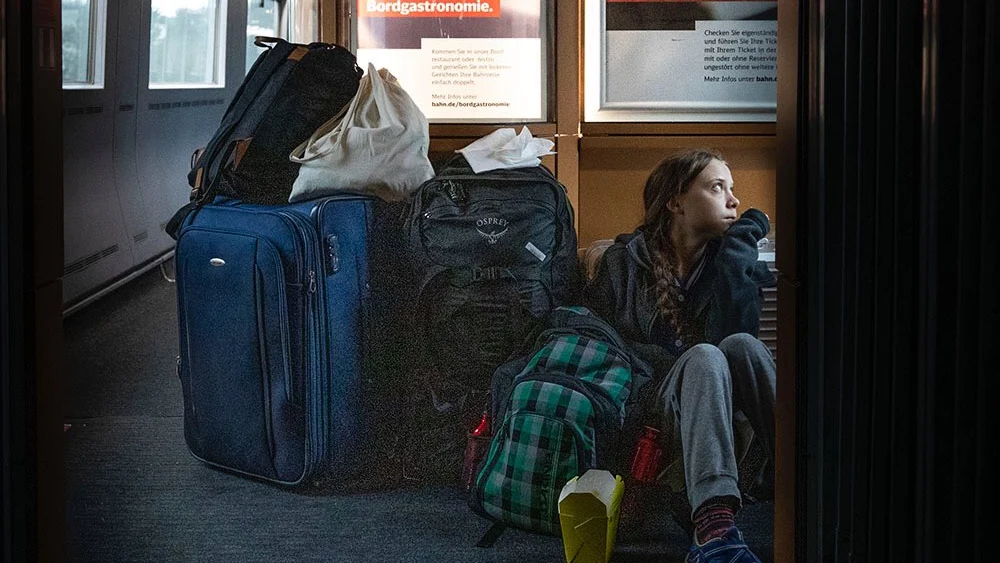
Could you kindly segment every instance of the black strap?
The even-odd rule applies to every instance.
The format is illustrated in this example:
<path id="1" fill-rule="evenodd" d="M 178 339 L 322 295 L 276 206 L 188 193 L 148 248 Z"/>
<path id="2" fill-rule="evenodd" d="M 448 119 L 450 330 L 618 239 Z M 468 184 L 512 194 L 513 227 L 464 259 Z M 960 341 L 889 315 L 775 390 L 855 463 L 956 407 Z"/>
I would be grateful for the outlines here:
<path id="1" fill-rule="evenodd" d="M 491 548 L 507 528 L 505 523 L 497 521 L 493 523 L 491 527 L 487 530 L 475 545 L 481 548 Z"/>
<path id="2" fill-rule="evenodd" d="M 191 201 L 180 208 L 179 208 L 167 223 L 164 228 L 165 232 L 175 240 L 177 240 L 179 234 L 179 230 L 186 217 L 199 205 L 197 201 Z"/>
<path id="3" fill-rule="evenodd" d="M 220 172 L 214 177 L 209 185 L 199 188 L 192 189 L 191 200 L 177 211 L 166 224 L 164 228 L 165 232 L 175 240 L 178 238 L 180 229 L 186 217 L 197 208 L 212 200 L 218 193 L 218 188 L 222 175 L 221 168 Z M 224 166 L 228 160 L 232 158 L 237 141 L 235 140 L 227 145 L 226 150 L 222 157 L 222 166 Z"/>
<path id="4" fill-rule="evenodd" d="M 439 265 L 435 265 L 430 267 L 417 287 L 415 294 L 416 299 L 419 301 L 422 297 L 425 289 L 431 282 L 434 279 L 441 274 L 448 271 L 448 269 Z"/>
<path id="5" fill-rule="evenodd" d="M 421 300 L 425 290 L 436 277 L 443 274 L 448 275 L 447 281 L 454 284 L 463 286 L 484 281 L 501 279 L 541 281 L 542 279 L 540 267 L 536 265 L 530 266 L 520 266 L 511 268 L 491 267 L 475 267 L 459 269 L 454 269 L 439 265 L 433 265 L 426 273 L 417 287 L 415 294 L 417 301 Z"/>
<path id="6" fill-rule="evenodd" d="M 266 48 L 270 48 L 273 46 L 270 44 L 276 44 L 284 40 L 278 37 L 264 36 L 259 35 L 255 37 L 254 44 L 259 47 Z"/>
<path id="7" fill-rule="evenodd" d="M 454 284 L 462 286 L 484 281 L 493 281 L 507 279 L 517 281 L 523 280 L 538 281 L 542 279 L 540 272 L 541 268 L 535 264 L 531 266 L 499 267 L 476 267 L 457 269 L 452 269 L 450 281 Z"/>

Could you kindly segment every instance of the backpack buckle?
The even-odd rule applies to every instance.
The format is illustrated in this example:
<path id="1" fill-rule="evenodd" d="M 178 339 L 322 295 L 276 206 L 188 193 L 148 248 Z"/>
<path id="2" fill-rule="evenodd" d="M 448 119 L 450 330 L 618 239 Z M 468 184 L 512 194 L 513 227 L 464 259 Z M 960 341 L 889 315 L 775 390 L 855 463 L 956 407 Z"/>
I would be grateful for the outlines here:
<path id="1" fill-rule="evenodd" d="M 493 266 L 483 268 L 477 267 L 473 267 L 471 271 L 471 279 L 473 282 L 486 281 L 494 281 L 503 278 L 518 279 L 509 268 L 505 268 Z"/>
<path id="2" fill-rule="evenodd" d="M 500 278 L 501 269 L 496 267 L 488 267 L 484 268 L 476 267 L 472 267 L 472 281 L 477 282 L 486 280 L 489 281 L 494 281 Z"/>

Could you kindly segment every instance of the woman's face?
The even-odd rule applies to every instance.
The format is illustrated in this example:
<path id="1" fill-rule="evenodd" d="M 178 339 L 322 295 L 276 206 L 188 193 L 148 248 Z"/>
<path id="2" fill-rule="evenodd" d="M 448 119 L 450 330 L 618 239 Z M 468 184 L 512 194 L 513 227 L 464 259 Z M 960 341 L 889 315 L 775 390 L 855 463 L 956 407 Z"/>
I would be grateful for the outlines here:
<path id="1" fill-rule="evenodd" d="M 674 198 L 670 205 L 674 222 L 688 233 L 701 237 L 715 237 L 723 234 L 738 217 L 737 210 L 739 201 L 733 193 L 733 180 L 728 165 L 714 158 L 693 181 L 688 190 Z"/>

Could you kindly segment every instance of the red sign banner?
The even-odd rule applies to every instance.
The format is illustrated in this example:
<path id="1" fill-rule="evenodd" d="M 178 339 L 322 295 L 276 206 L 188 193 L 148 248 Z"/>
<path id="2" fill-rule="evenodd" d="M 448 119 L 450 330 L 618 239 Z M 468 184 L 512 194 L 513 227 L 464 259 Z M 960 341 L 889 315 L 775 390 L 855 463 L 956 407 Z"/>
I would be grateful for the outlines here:
<path id="1" fill-rule="evenodd" d="M 383 1 L 375 0 L 358 0 L 358 12 L 360 16 L 372 18 L 384 17 L 401 18 L 441 17 L 448 18 L 471 18 L 476 17 L 497 18 L 501 17 L 501 0 L 476 0 L 463 2 L 426 0 L 416 2 L 396 0 Z"/>

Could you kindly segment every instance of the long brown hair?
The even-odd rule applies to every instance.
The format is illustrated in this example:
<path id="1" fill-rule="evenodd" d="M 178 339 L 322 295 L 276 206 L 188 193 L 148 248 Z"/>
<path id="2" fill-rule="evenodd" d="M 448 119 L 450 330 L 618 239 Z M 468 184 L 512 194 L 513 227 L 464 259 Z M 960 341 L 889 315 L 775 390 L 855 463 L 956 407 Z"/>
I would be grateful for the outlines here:
<path id="1" fill-rule="evenodd" d="M 692 328 L 688 319 L 683 318 L 681 303 L 678 298 L 679 278 L 677 253 L 670 236 L 672 219 L 672 213 L 668 206 L 672 199 L 688 190 L 694 180 L 712 160 L 724 161 L 720 154 L 710 149 L 690 149 L 677 152 L 659 162 L 647 178 L 643 193 L 644 209 L 643 231 L 652 261 L 653 274 L 655 279 L 656 303 L 658 311 L 670 324 L 681 339 L 688 345 L 695 343 L 697 336 L 691 333 Z"/>

